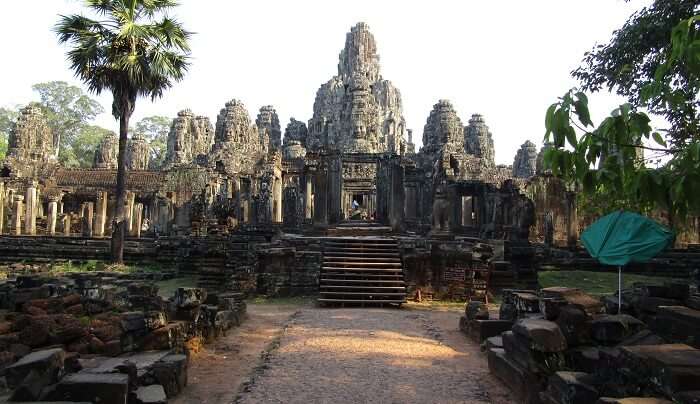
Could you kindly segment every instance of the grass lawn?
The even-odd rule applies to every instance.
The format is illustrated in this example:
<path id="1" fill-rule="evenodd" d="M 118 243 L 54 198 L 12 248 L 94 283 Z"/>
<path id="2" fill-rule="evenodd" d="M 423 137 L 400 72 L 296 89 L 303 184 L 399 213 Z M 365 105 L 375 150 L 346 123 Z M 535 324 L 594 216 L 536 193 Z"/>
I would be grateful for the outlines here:
<path id="1" fill-rule="evenodd" d="M 158 286 L 158 294 L 166 299 L 173 296 L 175 291 L 180 287 L 196 287 L 197 283 L 197 277 L 178 277 L 173 279 L 155 282 Z"/>
<path id="2" fill-rule="evenodd" d="M 573 287 L 578 288 L 590 294 L 595 295 L 613 294 L 617 291 L 618 283 L 618 272 L 578 271 L 540 271 L 538 274 L 540 283 L 543 288 L 557 286 Z M 639 282 L 658 285 L 670 281 L 688 282 L 688 279 L 679 279 L 631 274 L 626 274 L 623 269 L 623 288 L 631 287 L 634 283 Z"/>

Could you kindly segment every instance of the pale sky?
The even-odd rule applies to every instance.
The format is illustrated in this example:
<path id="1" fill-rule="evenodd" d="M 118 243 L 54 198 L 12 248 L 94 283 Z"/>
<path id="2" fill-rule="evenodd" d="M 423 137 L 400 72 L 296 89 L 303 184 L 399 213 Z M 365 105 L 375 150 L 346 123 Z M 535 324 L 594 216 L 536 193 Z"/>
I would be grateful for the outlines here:
<path id="1" fill-rule="evenodd" d="M 383 78 L 391 81 L 401 90 L 407 127 L 414 130 L 414 141 L 419 147 L 425 122 L 432 107 L 440 99 L 450 99 L 465 126 L 473 112 L 482 114 L 494 137 L 497 163 L 512 164 L 516 150 L 528 138 L 540 146 L 544 132 L 544 117 L 547 107 L 575 83 L 568 73 L 578 66 L 584 54 L 597 43 L 607 43 L 614 29 L 621 27 L 630 15 L 651 1 L 593 0 L 476 1 L 426 0 L 422 1 L 334 0 L 302 1 L 277 0 L 257 1 L 181 0 L 181 5 L 174 13 L 188 29 L 197 33 L 192 40 L 192 66 L 185 79 L 154 103 L 147 99 L 139 99 L 132 121 L 151 115 L 174 117 L 180 109 L 188 108 L 215 121 L 219 111 L 229 99 L 237 98 L 245 103 L 253 120 L 261 106 L 271 104 L 277 109 L 283 131 L 291 116 L 306 123 L 311 115 L 317 88 L 337 73 L 338 55 L 344 45 L 346 32 L 359 20 L 368 23 L 377 43 Z M 40 0 L 35 1 L 4 2 L 0 8 L 0 36 L 3 40 L 0 73 L 0 106 L 24 104 L 37 98 L 31 89 L 31 84 L 60 79 L 80 86 L 65 59 L 66 48 L 59 46 L 52 28 L 60 14 L 80 13 L 82 2 L 74 0 Z M 593 121 L 597 124 L 622 101 L 618 97 L 602 94 L 590 97 Z M 96 123 L 117 132 L 119 124 L 106 112 Z M 111 94 L 98 97 L 107 112 L 111 111 Z"/>

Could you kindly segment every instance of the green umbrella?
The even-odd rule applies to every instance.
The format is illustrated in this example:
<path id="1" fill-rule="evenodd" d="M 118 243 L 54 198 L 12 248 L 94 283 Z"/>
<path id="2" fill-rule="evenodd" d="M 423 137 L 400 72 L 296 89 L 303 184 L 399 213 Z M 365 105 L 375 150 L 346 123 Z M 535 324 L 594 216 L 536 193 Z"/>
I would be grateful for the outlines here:
<path id="1" fill-rule="evenodd" d="M 581 235 L 581 241 L 591 256 L 603 264 L 618 266 L 619 275 L 618 310 L 621 310 L 622 266 L 632 262 L 644 263 L 649 261 L 662 251 L 673 244 L 674 238 L 674 233 L 663 226 L 645 216 L 620 210 L 607 215 L 599 219 L 588 227 Z"/>

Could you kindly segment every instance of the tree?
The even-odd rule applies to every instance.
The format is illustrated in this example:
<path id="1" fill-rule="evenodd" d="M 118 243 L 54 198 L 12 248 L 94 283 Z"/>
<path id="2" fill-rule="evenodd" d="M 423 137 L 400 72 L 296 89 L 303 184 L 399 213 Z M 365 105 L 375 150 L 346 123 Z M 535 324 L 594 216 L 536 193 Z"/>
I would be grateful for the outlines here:
<path id="1" fill-rule="evenodd" d="M 668 143 L 659 132 L 652 130 L 649 117 L 638 108 L 650 102 L 673 112 L 687 104 L 684 95 L 691 89 L 700 86 L 700 16 L 695 16 L 678 22 L 668 36 L 666 50 L 650 81 L 643 80 L 637 87 L 637 104 L 627 103 L 616 109 L 596 127 L 590 117 L 587 97 L 583 92 L 569 91 L 547 110 L 545 121 L 546 130 L 545 141 L 553 144 L 545 153 L 545 164 L 557 175 L 581 188 L 589 202 L 606 210 L 621 207 L 644 211 L 660 209 L 668 212 L 671 226 L 677 225 L 687 214 L 700 212 L 700 145 L 700 135 L 698 131 L 683 133 L 677 132 L 668 136 L 674 140 Z M 659 168 L 649 168 L 645 163 L 650 160 L 663 161 L 668 161 Z M 677 79 L 680 65 L 685 76 L 682 86 Z M 676 127 L 688 128 L 693 123 L 679 120 Z M 695 120 L 697 116 L 686 116 L 689 121 Z M 647 145 L 652 140 L 656 145 Z"/>
<path id="2" fill-rule="evenodd" d="M 120 122 L 118 164 L 116 187 L 117 203 L 112 238 L 112 260 L 117 263 L 123 262 L 123 247 L 126 227 L 125 220 L 127 139 L 129 124 L 138 96 L 149 97 L 153 100 L 162 97 L 163 92 L 182 79 L 189 66 L 189 49 L 188 41 L 191 35 L 178 21 L 165 14 L 178 4 L 172 0 L 86 0 L 87 6 L 100 20 L 80 15 L 62 16 L 55 28 L 61 43 L 68 43 L 73 47 L 68 52 L 68 59 L 76 75 L 87 84 L 90 91 L 99 94 L 103 91 L 111 91 L 113 97 L 112 114 Z"/>
<path id="3" fill-rule="evenodd" d="M 8 145 L 9 134 L 19 114 L 17 109 L 9 109 L 0 107 L 0 160 L 4 159 L 7 151 Z"/>
<path id="4" fill-rule="evenodd" d="M 137 123 L 135 129 L 136 133 L 143 134 L 145 138 L 149 143 L 151 149 L 150 164 L 151 168 L 156 169 L 161 167 L 164 161 L 167 147 L 167 139 L 171 123 L 171 119 L 163 116 L 151 116 L 142 119 Z"/>
<path id="5" fill-rule="evenodd" d="M 664 116 L 671 125 L 668 132 L 668 139 L 671 144 L 682 143 L 691 138 L 700 131 L 700 120 L 698 116 L 699 101 L 698 96 L 700 88 L 692 78 L 694 74 L 691 66 L 684 62 L 674 64 L 668 75 L 669 83 L 676 92 L 672 103 L 662 97 L 654 97 L 643 101 L 643 89 L 656 81 L 656 73 L 670 52 L 672 32 L 679 22 L 691 18 L 696 12 L 697 0 L 656 0 L 653 4 L 633 14 L 623 27 L 613 33 L 613 37 L 607 45 L 599 45 L 585 55 L 582 66 L 573 71 L 572 75 L 581 82 L 581 90 L 595 92 L 604 89 L 614 90 L 620 95 L 626 97 L 631 105 L 638 106 L 645 104 L 650 112 Z"/>
<path id="6" fill-rule="evenodd" d="M 84 167 L 92 167 L 94 163 L 95 152 L 104 137 L 112 133 L 110 130 L 94 125 L 85 125 L 75 138 L 71 150 L 77 161 L 84 162 L 81 166 Z"/>
<path id="7" fill-rule="evenodd" d="M 52 81 L 33 85 L 32 89 L 38 93 L 40 98 L 38 104 L 41 108 L 48 123 L 54 132 L 55 144 L 59 152 L 59 161 L 65 166 L 70 167 L 81 166 L 85 167 L 91 165 L 92 159 L 83 160 L 76 157 L 82 153 L 73 151 L 74 144 L 83 131 L 96 116 L 104 112 L 104 108 L 95 100 L 91 98 L 80 88 L 61 81 Z"/>

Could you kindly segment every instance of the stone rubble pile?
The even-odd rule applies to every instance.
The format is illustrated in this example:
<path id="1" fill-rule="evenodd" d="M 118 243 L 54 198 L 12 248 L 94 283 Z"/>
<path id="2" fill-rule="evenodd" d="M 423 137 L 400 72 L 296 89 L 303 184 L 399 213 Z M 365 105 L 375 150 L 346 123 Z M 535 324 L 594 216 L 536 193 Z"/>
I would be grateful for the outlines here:
<path id="1" fill-rule="evenodd" d="M 668 283 L 662 286 L 638 285 L 623 292 L 623 311 L 617 315 L 617 295 L 597 299 L 575 288 L 555 287 L 536 290 L 504 290 L 498 318 L 494 319 L 482 302 L 468 302 L 459 328 L 478 343 L 487 351 L 489 370 L 507 385 L 519 402 L 548 404 L 623 403 L 700 403 L 700 310 L 697 292 L 692 293 L 688 284 Z"/>
<path id="2" fill-rule="evenodd" d="M 134 274 L 92 273 L 70 273 L 65 276 L 21 275 L 0 285 L 0 402 L 30 402 L 35 401 L 121 403 L 163 403 L 180 393 L 187 383 L 187 370 L 190 353 L 243 321 L 247 309 L 242 295 L 237 293 L 209 294 L 202 288 L 178 288 L 168 300 L 158 295 L 158 286 L 152 282 L 135 278 Z"/>

